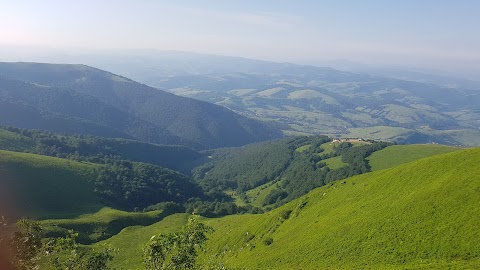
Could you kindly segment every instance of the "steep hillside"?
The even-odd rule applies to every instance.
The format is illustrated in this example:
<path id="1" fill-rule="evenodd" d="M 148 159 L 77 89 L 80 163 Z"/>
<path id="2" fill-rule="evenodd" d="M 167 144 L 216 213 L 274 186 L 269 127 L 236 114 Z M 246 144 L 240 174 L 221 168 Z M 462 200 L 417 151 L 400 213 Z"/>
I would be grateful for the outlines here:
<path id="1" fill-rule="evenodd" d="M 203 220 L 216 231 L 210 235 L 205 251 L 198 260 L 203 264 L 210 264 L 215 261 L 224 263 L 230 269 L 477 269 L 480 262 L 480 234 L 477 228 L 480 221 L 480 210 L 478 206 L 480 182 L 480 149 L 472 149 L 427 158 L 386 170 L 366 174 L 331 183 L 327 186 L 319 188 L 302 197 L 268 213 L 254 215 L 246 214 Z M 178 230 L 186 222 L 186 216 L 175 215 L 149 226 L 128 228 L 105 242 L 120 248 L 120 254 L 113 260 L 117 269 L 130 269 L 138 267 L 141 263 L 142 245 L 148 241 L 149 236 Z"/>
<path id="2" fill-rule="evenodd" d="M 383 171 L 358 176 L 320 188 L 299 199 L 269 213 L 258 215 L 231 216 L 213 220 L 209 222 L 216 230 L 208 244 L 206 258 L 216 255 L 222 258 L 228 266 L 246 269 L 319 269 L 386 268 L 405 269 L 474 268 L 480 261 L 480 233 L 476 228 L 480 221 L 479 193 L 480 181 L 480 148 L 431 157 Z"/>
<path id="3" fill-rule="evenodd" d="M 35 128 L 72 133 L 90 134 L 109 137 L 133 138 L 155 143 L 184 145 L 199 148 L 211 148 L 229 146 L 236 146 L 281 136 L 279 132 L 263 123 L 236 114 L 225 108 L 164 92 L 113 74 L 83 65 L 61 65 L 26 63 L 0 63 L 0 116 L 0 123 L 27 128 Z"/>

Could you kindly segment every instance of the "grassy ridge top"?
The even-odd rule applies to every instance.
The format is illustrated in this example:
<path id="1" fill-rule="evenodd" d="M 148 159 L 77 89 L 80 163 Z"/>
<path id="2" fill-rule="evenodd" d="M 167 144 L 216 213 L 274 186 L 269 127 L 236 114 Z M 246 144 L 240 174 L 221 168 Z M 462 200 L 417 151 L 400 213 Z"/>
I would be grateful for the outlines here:
<path id="1" fill-rule="evenodd" d="M 371 167 L 371 171 L 375 171 L 390 168 L 419 159 L 441 154 L 462 150 L 461 148 L 454 147 L 442 145 L 419 144 L 417 145 L 394 145 L 373 153 L 370 157 L 367 158 Z"/>
<path id="2" fill-rule="evenodd" d="M 480 149 L 472 149 L 428 158 L 387 170 L 358 176 L 317 189 L 305 196 L 269 213 L 257 215 L 230 216 L 209 221 L 216 230 L 208 244 L 206 257 L 218 255 L 223 258 L 227 266 L 250 269 L 304 269 L 403 268 L 472 268 L 480 263 L 480 233 L 477 228 L 480 221 L 480 176 Z M 266 245 L 267 239 L 271 239 L 271 245 Z"/>
<path id="3" fill-rule="evenodd" d="M 11 200 L 8 202 L 1 202 L 7 204 L 13 204 L 13 208 L 21 215 L 31 215 L 39 218 L 60 217 L 71 217 L 86 213 L 95 212 L 102 207 L 98 197 L 94 192 L 92 181 L 95 177 L 93 170 L 96 165 L 71 161 L 57 158 L 24 153 L 20 153 L 0 150 L 0 185 L 3 192 L 11 198 L 2 200 Z"/>

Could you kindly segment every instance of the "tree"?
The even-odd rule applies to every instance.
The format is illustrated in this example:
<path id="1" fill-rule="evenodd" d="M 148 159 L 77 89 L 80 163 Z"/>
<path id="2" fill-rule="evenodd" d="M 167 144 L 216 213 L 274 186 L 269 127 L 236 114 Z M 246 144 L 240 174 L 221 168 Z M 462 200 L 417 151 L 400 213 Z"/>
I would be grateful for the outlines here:
<path id="1" fill-rule="evenodd" d="M 17 228 L 9 242 L 10 246 L 10 252 L 12 256 L 12 262 L 16 269 L 24 270 L 39 269 L 40 266 L 50 269 L 89 270 L 105 270 L 109 269 L 108 264 L 113 258 L 114 248 L 108 247 L 98 250 L 87 248 L 80 248 L 76 241 L 78 234 L 73 231 L 69 231 L 68 235 L 64 237 L 47 239 L 43 239 L 42 229 L 38 221 L 31 221 L 26 219 L 22 219 L 17 222 Z M 4 239 L 0 237 L 0 244 Z"/>
<path id="2" fill-rule="evenodd" d="M 194 269 L 196 262 L 197 253 L 207 239 L 206 234 L 212 232 L 212 228 L 198 221 L 197 215 L 189 218 L 188 223 L 184 226 L 180 232 L 167 234 L 163 234 L 152 236 L 149 243 L 144 247 L 144 261 L 146 269 L 156 269 L 172 269 L 176 270 L 183 269 Z"/>
<path id="3" fill-rule="evenodd" d="M 12 263 L 11 265 L 10 257 L 11 257 L 9 252 L 8 241 L 7 242 L 8 236 L 7 223 L 5 217 L 1 215 L 0 222 L 0 269 L 5 270 L 14 269 Z"/>
<path id="4" fill-rule="evenodd" d="M 78 234 L 71 230 L 70 230 L 65 238 L 54 238 L 49 240 L 44 247 L 45 253 L 48 257 L 50 264 L 55 268 L 60 270 L 62 269 L 77 270 L 106 270 L 110 269 L 108 264 L 114 257 L 116 250 L 108 246 L 107 246 L 100 250 L 88 249 L 81 249 L 76 241 Z"/>
<path id="5" fill-rule="evenodd" d="M 22 219 L 17 222 L 17 231 L 13 235 L 10 241 L 10 246 L 13 263 L 17 269 L 34 269 L 37 267 L 37 263 L 40 258 L 40 251 L 42 247 L 42 229 L 38 221 L 30 221 L 26 219 Z"/>

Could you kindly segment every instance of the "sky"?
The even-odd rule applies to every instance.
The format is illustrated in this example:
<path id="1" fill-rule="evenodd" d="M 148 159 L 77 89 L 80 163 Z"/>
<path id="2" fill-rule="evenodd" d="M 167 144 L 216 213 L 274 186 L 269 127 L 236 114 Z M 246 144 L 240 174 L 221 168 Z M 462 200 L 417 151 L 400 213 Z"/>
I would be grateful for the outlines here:
<path id="1" fill-rule="evenodd" d="M 83 50 L 98 49 L 152 49 L 188 51 L 286 62 L 314 64 L 322 60 L 345 59 L 379 65 L 397 65 L 444 69 L 458 69 L 480 74 L 480 0 L 470 0 L 307 0 L 173 0 L 169 1 L 155 0 L 29 0 L 0 0 L 0 46 L 34 46 L 56 48 L 75 48 Z"/>

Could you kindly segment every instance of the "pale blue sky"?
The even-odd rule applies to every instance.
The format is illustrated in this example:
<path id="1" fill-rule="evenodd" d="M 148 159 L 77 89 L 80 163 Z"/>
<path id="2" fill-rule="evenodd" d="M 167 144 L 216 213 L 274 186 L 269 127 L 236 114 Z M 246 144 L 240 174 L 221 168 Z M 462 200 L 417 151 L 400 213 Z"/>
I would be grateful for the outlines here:
<path id="1" fill-rule="evenodd" d="M 480 0 L 334 0 L 326 1 L 292 0 L 288 1 L 280 0 L 178 0 L 174 1 L 134 0 L 0 0 L 0 45 L 20 45 L 56 47 L 77 47 L 86 49 L 107 48 L 149 48 L 167 50 L 179 50 L 301 63 L 312 63 L 324 59 L 347 59 L 377 64 L 404 65 L 446 69 L 451 68 L 480 71 Z"/>

